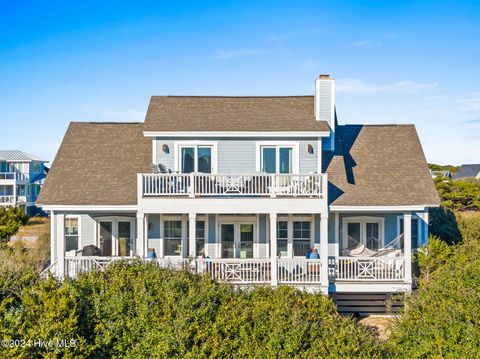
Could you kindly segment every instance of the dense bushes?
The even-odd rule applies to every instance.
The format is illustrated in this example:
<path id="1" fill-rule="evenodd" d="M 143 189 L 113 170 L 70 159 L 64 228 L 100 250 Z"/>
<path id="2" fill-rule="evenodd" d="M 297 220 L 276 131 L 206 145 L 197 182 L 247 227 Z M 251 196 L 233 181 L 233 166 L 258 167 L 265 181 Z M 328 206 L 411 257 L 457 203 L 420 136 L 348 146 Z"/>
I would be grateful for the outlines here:
<path id="1" fill-rule="evenodd" d="M 0 248 L 7 242 L 10 237 L 16 233 L 19 227 L 27 222 L 28 216 L 24 212 L 24 207 L 14 207 L 10 206 L 8 207 L 0 207 Z"/>
<path id="2" fill-rule="evenodd" d="M 409 358 L 422 357 L 444 357 L 467 358 L 480 356 L 480 214 L 457 215 L 459 226 L 463 241 L 455 246 L 448 246 L 439 239 L 431 238 L 428 248 L 423 252 L 419 254 L 419 261 L 422 273 L 419 291 L 411 297 L 407 304 L 407 309 L 405 313 L 396 324 L 393 336 L 388 344 L 389 351 L 397 356 L 401 356 Z"/>
<path id="3" fill-rule="evenodd" d="M 462 211 L 480 211 L 480 180 L 472 178 L 468 178 L 453 180 L 446 180 L 440 177 L 435 179 L 435 184 L 440 197 L 442 206 L 453 210 Z"/>
<path id="4" fill-rule="evenodd" d="M 106 272 L 92 272 L 60 285 L 53 279 L 40 281 L 35 285 L 25 286 L 18 296 L 8 297 L 0 307 L 0 338 L 13 338 L 76 339 L 76 348 L 0 348 L 0 357 L 43 357 L 47 351 L 52 355 L 66 353 L 73 357 L 109 358 L 114 357 L 146 358 L 157 357 L 281 357 L 374 357 L 380 355 L 371 334 L 351 319 L 338 316 L 332 302 L 321 294 L 311 294 L 286 287 L 274 289 L 263 287 L 248 291 L 240 291 L 231 286 L 218 284 L 206 278 L 179 271 L 158 268 L 150 264 L 140 263 L 119 263 L 109 267 Z"/>

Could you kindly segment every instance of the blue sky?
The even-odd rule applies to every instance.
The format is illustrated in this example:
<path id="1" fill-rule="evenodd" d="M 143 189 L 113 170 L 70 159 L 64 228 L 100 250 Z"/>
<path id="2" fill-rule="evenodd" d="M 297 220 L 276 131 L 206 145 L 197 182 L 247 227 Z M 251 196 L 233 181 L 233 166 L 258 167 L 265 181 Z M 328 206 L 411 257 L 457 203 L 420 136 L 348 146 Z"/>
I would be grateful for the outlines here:
<path id="1" fill-rule="evenodd" d="M 457 164 L 480 162 L 480 1 L 224 1 L 26 1 L 20 2 L 0 0 L 0 148 L 24 150 L 52 161 L 70 121 L 143 121 L 150 95 L 312 95 L 314 79 L 319 73 L 328 73 L 337 79 L 337 112 L 340 123 L 415 123 L 429 162 Z"/>

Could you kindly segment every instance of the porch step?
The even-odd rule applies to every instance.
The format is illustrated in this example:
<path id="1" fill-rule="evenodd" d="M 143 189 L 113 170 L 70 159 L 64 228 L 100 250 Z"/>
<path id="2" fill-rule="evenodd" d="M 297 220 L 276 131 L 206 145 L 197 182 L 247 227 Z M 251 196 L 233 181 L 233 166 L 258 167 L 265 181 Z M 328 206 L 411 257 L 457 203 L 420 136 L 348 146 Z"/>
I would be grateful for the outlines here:
<path id="1" fill-rule="evenodd" d="M 371 314 L 393 314 L 403 310 L 402 294 L 398 293 L 330 293 L 330 295 L 337 307 L 338 312 L 342 314 L 366 315 Z"/>

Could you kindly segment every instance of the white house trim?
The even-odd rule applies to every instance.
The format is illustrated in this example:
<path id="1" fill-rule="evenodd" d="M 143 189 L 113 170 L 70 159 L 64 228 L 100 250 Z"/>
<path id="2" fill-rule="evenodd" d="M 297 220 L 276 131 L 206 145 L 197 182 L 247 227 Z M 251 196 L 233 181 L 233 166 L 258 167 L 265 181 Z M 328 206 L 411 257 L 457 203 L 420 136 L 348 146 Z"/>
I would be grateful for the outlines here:
<path id="1" fill-rule="evenodd" d="M 435 205 L 422 205 L 400 206 L 345 206 L 329 205 L 330 212 L 388 212 L 411 211 L 425 211 L 429 207 L 439 207 Z"/>
<path id="2" fill-rule="evenodd" d="M 194 138 L 203 137 L 245 137 L 254 138 L 263 137 L 271 137 L 275 138 L 284 137 L 327 137 L 330 135 L 330 131 L 302 131 L 298 132 L 278 131 L 279 132 L 271 131 L 262 132 L 254 131 L 207 131 L 197 132 L 193 131 L 177 132 L 145 131 L 143 133 L 145 137 L 196 137 Z"/>
<path id="3" fill-rule="evenodd" d="M 136 212 L 139 206 L 136 205 L 45 205 L 37 204 L 45 211 L 79 211 L 83 212 L 90 211 L 107 211 Z"/>

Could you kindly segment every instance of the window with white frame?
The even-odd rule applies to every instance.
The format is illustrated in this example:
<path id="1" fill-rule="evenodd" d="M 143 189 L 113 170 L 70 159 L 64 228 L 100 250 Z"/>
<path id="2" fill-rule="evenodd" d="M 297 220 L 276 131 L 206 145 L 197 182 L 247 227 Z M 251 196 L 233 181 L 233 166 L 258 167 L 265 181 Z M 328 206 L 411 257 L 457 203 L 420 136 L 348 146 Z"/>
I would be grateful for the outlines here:
<path id="1" fill-rule="evenodd" d="M 79 248 L 79 222 L 78 218 L 65 218 L 65 251 L 78 250 Z"/>
<path id="2" fill-rule="evenodd" d="M 177 150 L 178 152 L 178 170 L 182 173 L 189 173 L 193 172 L 210 173 L 215 172 L 214 167 L 215 145 L 211 144 L 178 144 Z"/>
<path id="3" fill-rule="evenodd" d="M 293 150 L 294 150 L 293 146 L 273 145 L 263 145 L 260 147 L 261 165 L 261 172 L 276 174 L 275 173 L 293 173 Z"/>
<path id="4" fill-rule="evenodd" d="M 352 249 L 362 244 L 366 246 L 367 249 L 377 251 L 384 246 L 384 219 L 377 217 L 351 217 L 343 219 L 343 248 L 347 248 Z"/>
<path id="5" fill-rule="evenodd" d="M 41 163 L 34 163 L 33 165 L 33 169 L 34 173 L 40 173 L 41 171 Z"/>
<path id="6" fill-rule="evenodd" d="M 311 241 L 311 221 L 293 221 L 293 256 L 300 257 L 305 257 L 306 255 L 307 249 L 310 249 Z"/>
<path id="7" fill-rule="evenodd" d="M 418 245 L 419 233 L 419 222 L 417 217 L 412 216 L 411 225 L 411 247 L 412 249 L 417 247 Z M 397 235 L 404 233 L 404 220 L 403 216 L 399 216 L 398 218 L 397 216 Z M 402 249 L 403 247 L 403 239 L 402 241 Z"/>
<path id="8" fill-rule="evenodd" d="M 164 220 L 164 255 L 169 256 L 180 256 L 182 253 L 182 220 Z"/>
<path id="9" fill-rule="evenodd" d="M 277 221 L 277 250 L 278 254 L 282 257 L 288 257 L 288 221 L 284 221 L 280 220 L 281 221 Z"/>

